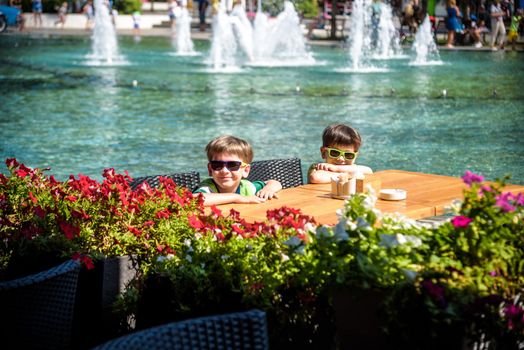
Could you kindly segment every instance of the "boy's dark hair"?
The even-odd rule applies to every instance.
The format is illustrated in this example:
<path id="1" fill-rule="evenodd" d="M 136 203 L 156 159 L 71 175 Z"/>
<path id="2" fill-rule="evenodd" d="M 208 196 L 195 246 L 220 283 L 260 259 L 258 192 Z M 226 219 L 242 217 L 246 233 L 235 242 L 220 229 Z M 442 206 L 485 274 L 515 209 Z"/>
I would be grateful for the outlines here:
<path id="1" fill-rule="evenodd" d="M 216 154 L 227 153 L 235 155 L 239 157 L 244 162 L 248 164 L 252 162 L 253 158 L 253 151 L 251 145 L 246 141 L 242 139 L 229 135 L 224 135 L 216 138 L 209 142 L 206 147 L 206 153 L 209 161 L 213 160 L 213 158 Z"/>
<path id="2" fill-rule="evenodd" d="M 325 128 L 322 135 L 323 147 L 331 147 L 335 145 L 346 146 L 353 146 L 355 151 L 358 151 L 360 147 L 362 142 L 361 138 L 359 134 L 356 130 L 349 126 L 342 124 L 334 124 Z"/>

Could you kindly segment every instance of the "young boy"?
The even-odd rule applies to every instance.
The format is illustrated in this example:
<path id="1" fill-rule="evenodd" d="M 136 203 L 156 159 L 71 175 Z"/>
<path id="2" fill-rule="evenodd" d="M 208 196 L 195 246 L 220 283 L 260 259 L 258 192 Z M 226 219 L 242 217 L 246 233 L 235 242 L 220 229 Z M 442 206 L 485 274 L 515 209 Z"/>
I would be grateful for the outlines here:
<path id="1" fill-rule="evenodd" d="M 323 145 L 320 149 L 321 155 L 325 162 L 312 164 L 308 172 L 308 183 L 329 183 L 334 175 L 341 173 L 353 173 L 371 174 L 372 170 L 368 167 L 354 164 L 360 147 L 362 142 L 360 136 L 356 130 L 349 126 L 341 124 L 328 125 L 322 135 Z"/>
<path id="2" fill-rule="evenodd" d="M 244 140 L 229 135 L 225 135 L 213 139 L 206 147 L 206 151 L 209 162 L 208 165 L 208 172 L 211 177 L 202 181 L 194 193 L 202 193 L 204 198 L 204 206 L 232 203 L 260 203 L 272 198 L 278 198 L 276 193 L 283 188 L 279 182 L 275 180 L 249 182 L 247 179 L 250 171 L 250 164 L 253 158 L 253 151 L 251 145 Z"/>

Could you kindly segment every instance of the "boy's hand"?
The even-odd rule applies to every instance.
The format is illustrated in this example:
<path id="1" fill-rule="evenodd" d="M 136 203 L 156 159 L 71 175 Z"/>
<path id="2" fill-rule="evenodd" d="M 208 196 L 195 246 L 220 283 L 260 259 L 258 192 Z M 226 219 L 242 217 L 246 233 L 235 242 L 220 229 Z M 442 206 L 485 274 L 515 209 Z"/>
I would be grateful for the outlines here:
<path id="1" fill-rule="evenodd" d="M 267 181 L 266 182 L 266 186 L 259 191 L 258 191 L 256 195 L 261 198 L 265 200 L 274 198 L 278 198 L 277 192 L 281 190 L 282 186 L 279 181 L 273 180 L 269 180 Z"/>
<path id="2" fill-rule="evenodd" d="M 240 204 L 253 204 L 262 203 L 266 201 L 268 199 L 266 198 L 256 196 L 258 195 L 248 196 L 243 196 L 239 195 L 239 196 L 235 202 L 235 203 Z"/>
<path id="3" fill-rule="evenodd" d="M 338 166 L 336 165 L 331 164 L 327 163 L 318 163 L 316 166 L 316 170 L 322 170 L 326 171 L 337 172 L 338 170 Z"/>

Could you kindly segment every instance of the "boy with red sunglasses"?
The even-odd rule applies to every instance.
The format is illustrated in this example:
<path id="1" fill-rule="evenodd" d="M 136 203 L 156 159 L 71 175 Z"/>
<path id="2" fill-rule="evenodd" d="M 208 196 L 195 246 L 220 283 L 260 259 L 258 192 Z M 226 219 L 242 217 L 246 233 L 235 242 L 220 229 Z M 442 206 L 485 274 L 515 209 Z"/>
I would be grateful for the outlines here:
<path id="1" fill-rule="evenodd" d="M 334 124 L 325 128 L 322 138 L 323 144 L 320 149 L 321 155 L 325 162 L 312 164 L 308 171 L 308 183 L 330 183 L 332 177 L 341 173 L 349 173 L 353 175 L 357 173 L 365 174 L 369 174 L 373 173 L 372 169 L 366 166 L 356 165 L 355 160 L 362 142 L 359 133 L 351 127 L 343 124 Z"/>
<path id="2" fill-rule="evenodd" d="M 225 135 L 213 139 L 206 147 L 206 151 L 208 159 L 208 172 L 211 177 L 203 180 L 194 192 L 203 194 L 205 206 L 233 203 L 258 203 L 265 202 L 267 199 L 278 198 L 276 193 L 282 189 L 280 182 L 275 180 L 259 181 L 250 182 L 247 178 L 250 171 L 250 164 L 253 159 L 253 151 L 251 145 L 244 140 L 229 135 Z"/>

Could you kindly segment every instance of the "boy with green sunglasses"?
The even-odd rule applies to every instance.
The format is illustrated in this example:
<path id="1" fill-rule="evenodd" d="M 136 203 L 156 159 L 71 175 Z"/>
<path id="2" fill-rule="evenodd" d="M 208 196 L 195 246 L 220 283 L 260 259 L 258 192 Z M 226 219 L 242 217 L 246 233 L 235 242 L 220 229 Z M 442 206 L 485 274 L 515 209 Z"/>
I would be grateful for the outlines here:
<path id="1" fill-rule="evenodd" d="M 320 149 L 321 155 L 325 162 L 312 164 L 308 171 L 308 183 L 330 183 L 332 177 L 341 173 L 349 173 L 353 175 L 357 173 L 366 174 L 373 174 L 372 169 L 366 166 L 356 165 L 355 161 L 362 142 L 359 133 L 352 127 L 342 124 L 334 124 L 325 128 L 322 138 L 323 144 Z"/>
<path id="2" fill-rule="evenodd" d="M 276 193 L 282 189 L 280 182 L 275 180 L 259 181 L 252 181 L 247 180 L 250 170 L 250 164 L 253 159 L 253 151 L 251 145 L 246 141 L 230 135 L 226 135 L 215 138 L 206 147 L 206 151 L 208 159 L 208 172 L 211 177 L 202 181 L 194 192 L 196 194 L 202 193 L 205 206 L 233 203 L 260 203 L 273 198 L 278 198 Z"/>

